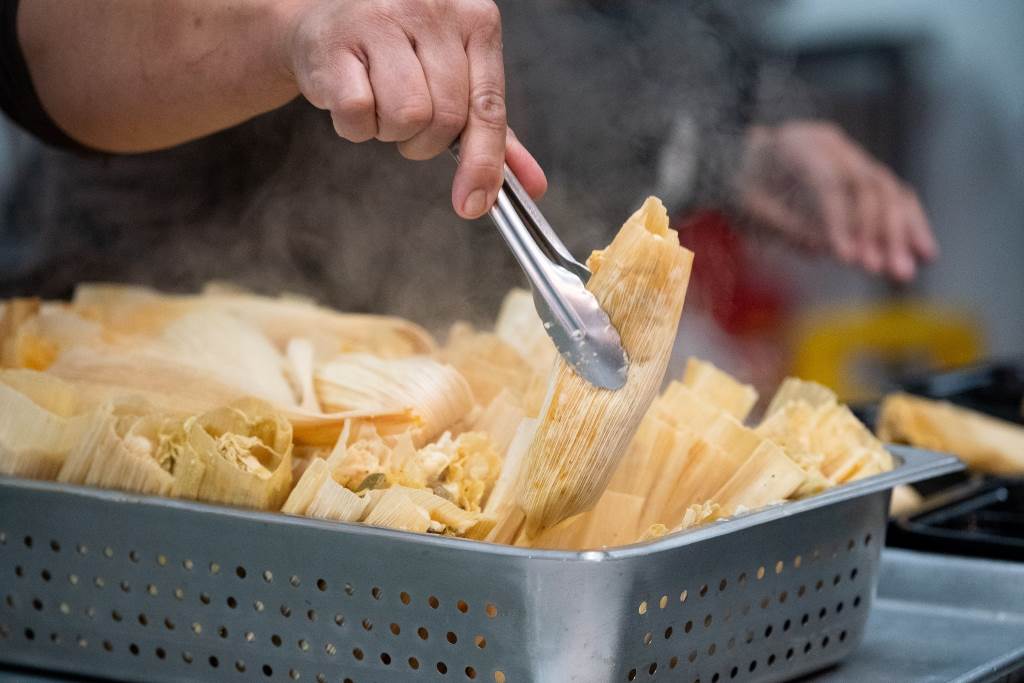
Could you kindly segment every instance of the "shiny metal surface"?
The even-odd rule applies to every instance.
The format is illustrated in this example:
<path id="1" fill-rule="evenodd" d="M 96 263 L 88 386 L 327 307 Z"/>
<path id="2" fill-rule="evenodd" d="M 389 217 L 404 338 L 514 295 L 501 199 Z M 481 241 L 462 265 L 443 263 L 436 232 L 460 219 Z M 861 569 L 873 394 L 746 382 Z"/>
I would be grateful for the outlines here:
<path id="1" fill-rule="evenodd" d="M 37 482 L 0 478 L 0 661 L 127 680 L 165 681 L 242 680 L 365 681 L 463 680 L 529 682 L 666 680 L 781 681 L 841 661 L 861 639 L 873 596 L 891 486 L 952 471 L 959 464 L 951 457 L 897 448 L 898 469 L 803 501 L 779 506 L 650 543 L 597 552 L 537 551 Z"/>
<path id="2" fill-rule="evenodd" d="M 625 383 L 628 371 L 628 360 L 619 335 L 608 316 L 585 286 L 591 272 L 575 259 L 558 237 L 508 166 L 505 165 L 503 185 L 489 214 L 530 282 L 536 308 L 547 333 L 566 362 L 587 381 L 597 387 L 613 390 L 621 388 Z M 458 160 L 458 149 L 453 147 L 452 154 Z"/>

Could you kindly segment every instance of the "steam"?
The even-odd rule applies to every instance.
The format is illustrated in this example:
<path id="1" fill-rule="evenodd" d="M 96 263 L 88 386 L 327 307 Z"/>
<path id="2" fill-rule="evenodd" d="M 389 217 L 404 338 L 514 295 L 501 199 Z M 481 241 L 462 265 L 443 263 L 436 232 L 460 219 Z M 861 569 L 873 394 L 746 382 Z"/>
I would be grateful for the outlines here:
<path id="1" fill-rule="evenodd" d="M 455 165 L 446 157 L 416 164 L 401 158 L 393 146 L 376 143 L 353 145 L 336 138 L 327 115 L 300 100 L 230 131 L 168 151 L 132 157 L 80 158 L 44 150 L 39 170 L 14 190 L 22 199 L 13 222 L 31 228 L 39 247 L 49 250 L 34 274 L 8 287 L 8 293 L 66 295 L 75 282 L 88 279 L 136 282 L 176 291 L 194 291 L 210 280 L 225 280 L 264 293 L 293 292 L 345 310 L 393 313 L 409 317 L 439 331 L 457 319 L 490 322 L 506 289 L 524 283 L 518 268 L 489 221 L 463 222 L 450 211 L 450 182 Z M 540 206 L 574 254 L 581 259 L 604 245 L 648 193 L 672 191 L 678 205 L 716 201 L 724 195 L 735 167 L 747 73 L 742 61 L 750 45 L 734 38 L 732 18 L 703 4 L 676 2 L 602 2 L 595 0 L 517 0 L 502 3 L 511 124 L 547 169 L 552 190 Z M 686 174 L 665 164 L 661 154 L 668 139 L 676 140 L 671 153 L 690 166 Z M 673 134 L 683 120 L 686 134 Z"/>

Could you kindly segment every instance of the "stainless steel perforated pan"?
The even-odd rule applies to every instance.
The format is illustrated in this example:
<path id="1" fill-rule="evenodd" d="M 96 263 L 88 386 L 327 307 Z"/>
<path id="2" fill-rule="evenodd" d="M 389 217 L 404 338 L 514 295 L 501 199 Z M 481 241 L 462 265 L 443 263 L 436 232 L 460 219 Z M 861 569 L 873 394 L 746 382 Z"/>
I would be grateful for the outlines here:
<path id="1" fill-rule="evenodd" d="M 663 680 L 706 683 L 784 680 L 841 660 L 861 639 L 874 591 L 891 487 L 953 471 L 960 463 L 951 457 L 894 446 L 898 467 L 892 471 L 814 496 L 645 544 L 597 552 L 536 551 L 40 482 L 0 479 L 0 661 L 134 681 L 303 681 L 345 683 L 420 681 L 580 682 Z"/>

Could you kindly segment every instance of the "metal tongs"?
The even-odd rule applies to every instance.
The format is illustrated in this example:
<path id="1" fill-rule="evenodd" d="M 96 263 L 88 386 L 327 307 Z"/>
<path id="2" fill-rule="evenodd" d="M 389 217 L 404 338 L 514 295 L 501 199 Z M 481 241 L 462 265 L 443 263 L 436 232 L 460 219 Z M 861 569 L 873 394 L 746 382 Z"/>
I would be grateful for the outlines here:
<path id="1" fill-rule="evenodd" d="M 584 287 L 592 274 L 586 266 L 576 261 L 548 223 L 509 167 L 505 164 L 503 184 L 489 213 L 530 282 L 535 306 L 547 333 L 567 363 L 583 378 L 596 387 L 612 390 L 621 388 L 625 383 L 628 371 L 628 361 L 618 332 L 592 293 Z M 452 153 L 458 161 L 458 147 L 452 146 Z"/>

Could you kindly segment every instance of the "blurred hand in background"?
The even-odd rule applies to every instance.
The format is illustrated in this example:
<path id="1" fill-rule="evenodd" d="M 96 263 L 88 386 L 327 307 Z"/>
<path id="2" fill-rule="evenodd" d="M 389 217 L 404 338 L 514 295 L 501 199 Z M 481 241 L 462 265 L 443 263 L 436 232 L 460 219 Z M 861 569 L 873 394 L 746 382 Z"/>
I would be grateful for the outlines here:
<path id="1" fill-rule="evenodd" d="M 897 281 L 911 281 L 921 264 L 931 261 L 939 252 L 929 222 L 914 191 L 831 123 L 812 121 L 794 121 L 775 126 L 752 126 L 748 132 L 742 169 L 738 179 L 738 203 L 742 220 L 780 235 L 792 243 L 813 250 L 828 250 L 842 262 L 858 265 L 871 274 L 883 274 Z"/>

